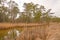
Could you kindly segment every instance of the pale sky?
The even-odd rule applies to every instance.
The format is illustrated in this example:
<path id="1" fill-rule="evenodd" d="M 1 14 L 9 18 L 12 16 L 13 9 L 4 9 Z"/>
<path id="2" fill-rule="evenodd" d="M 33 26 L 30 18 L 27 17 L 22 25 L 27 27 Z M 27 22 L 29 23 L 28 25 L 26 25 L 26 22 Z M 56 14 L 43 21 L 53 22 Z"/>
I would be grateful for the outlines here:
<path id="1" fill-rule="evenodd" d="M 45 8 L 49 9 L 53 9 L 51 11 L 56 14 L 53 14 L 59 17 L 60 17 L 60 0 L 14 0 L 19 4 L 19 8 L 21 9 L 21 12 L 23 8 L 22 7 L 24 3 L 26 3 L 33 2 L 33 3 L 45 6 Z"/>

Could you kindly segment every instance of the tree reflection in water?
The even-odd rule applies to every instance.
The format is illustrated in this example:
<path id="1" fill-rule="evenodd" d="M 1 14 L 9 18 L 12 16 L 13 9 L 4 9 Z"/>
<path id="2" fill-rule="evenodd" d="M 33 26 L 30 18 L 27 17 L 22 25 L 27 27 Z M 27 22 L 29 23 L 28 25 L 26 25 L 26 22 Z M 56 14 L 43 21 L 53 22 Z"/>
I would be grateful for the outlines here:
<path id="1" fill-rule="evenodd" d="M 7 32 L 9 33 L 5 36 L 4 35 L 4 40 L 15 40 L 18 35 L 19 37 L 20 32 L 18 30 L 14 29 Z"/>

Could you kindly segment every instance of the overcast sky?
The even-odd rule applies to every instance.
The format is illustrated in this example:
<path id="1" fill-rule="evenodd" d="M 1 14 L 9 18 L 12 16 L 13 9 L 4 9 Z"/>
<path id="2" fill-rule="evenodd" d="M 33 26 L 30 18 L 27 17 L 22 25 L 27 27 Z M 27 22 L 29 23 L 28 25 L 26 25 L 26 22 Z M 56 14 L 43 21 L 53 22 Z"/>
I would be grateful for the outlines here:
<path id="1" fill-rule="evenodd" d="M 60 17 L 60 0 L 13 0 L 15 1 L 19 4 L 19 8 L 20 8 L 22 12 L 22 7 L 24 3 L 27 3 L 32 2 L 36 4 L 39 4 L 45 6 L 45 8 L 50 9 L 52 9 L 52 12 L 56 13 L 53 15 L 57 15 L 56 16 Z"/>

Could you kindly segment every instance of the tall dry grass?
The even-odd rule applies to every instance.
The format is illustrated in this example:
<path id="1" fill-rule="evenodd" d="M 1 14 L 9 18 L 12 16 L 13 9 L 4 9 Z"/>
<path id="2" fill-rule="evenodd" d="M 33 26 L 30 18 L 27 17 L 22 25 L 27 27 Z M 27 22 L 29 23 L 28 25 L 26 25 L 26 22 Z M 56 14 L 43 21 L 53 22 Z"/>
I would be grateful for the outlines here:
<path id="1" fill-rule="evenodd" d="M 60 24 L 56 23 L 52 23 L 54 24 L 50 24 L 50 26 L 46 28 L 44 27 L 46 26 L 35 27 L 25 29 L 27 30 L 22 31 L 19 37 L 18 36 L 16 40 L 60 40 Z"/>

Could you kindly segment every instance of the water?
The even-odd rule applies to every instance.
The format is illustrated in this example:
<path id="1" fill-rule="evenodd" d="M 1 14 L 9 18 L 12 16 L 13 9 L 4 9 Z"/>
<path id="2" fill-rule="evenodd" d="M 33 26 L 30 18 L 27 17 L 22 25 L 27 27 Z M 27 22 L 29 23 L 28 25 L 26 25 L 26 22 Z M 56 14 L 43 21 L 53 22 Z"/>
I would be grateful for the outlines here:
<path id="1" fill-rule="evenodd" d="M 22 28 L 15 28 L 13 29 L 4 29 L 0 30 L 0 40 L 3 40 L 14 39 L 20 35 L 21 29 Z"/>

